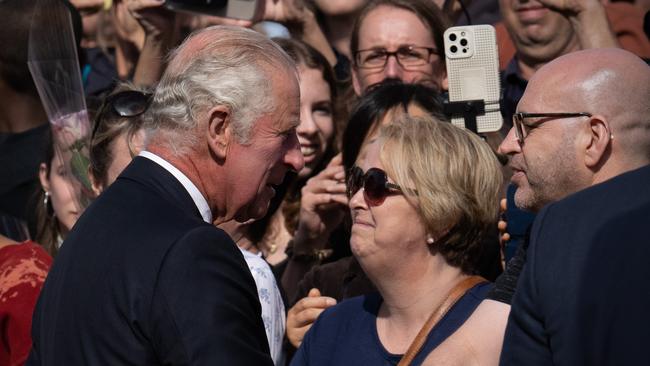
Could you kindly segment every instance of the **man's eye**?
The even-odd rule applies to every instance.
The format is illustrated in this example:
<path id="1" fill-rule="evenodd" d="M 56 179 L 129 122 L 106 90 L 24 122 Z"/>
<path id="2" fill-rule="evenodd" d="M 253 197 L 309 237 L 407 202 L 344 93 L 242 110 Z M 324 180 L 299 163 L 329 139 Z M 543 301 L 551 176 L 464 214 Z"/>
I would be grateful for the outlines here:
<path id="1" fill-rule="evenodd" d="M 379 51 L 374 51 L 370 53 L 366 56 L 366 62 L 371 61 L 382 59 L 385 57 L 385 51 L 381 51 L 377 50 Z"/>
<path id="2" fill-rule="evenodd" d="M 423 59 L 424 57 L 422 54 L 416 51 L 408 49 L 401 49 L 400 51 L 399 49 L 399 54 L 402 59 Z"/>
<path id="3" fill-rule="evenodd" d="M 296 129 L 294 128 L 283 132 L 282 133 L 281 135 L 284 140 L 286 140 L 295 135 L 296 133 Z"/>

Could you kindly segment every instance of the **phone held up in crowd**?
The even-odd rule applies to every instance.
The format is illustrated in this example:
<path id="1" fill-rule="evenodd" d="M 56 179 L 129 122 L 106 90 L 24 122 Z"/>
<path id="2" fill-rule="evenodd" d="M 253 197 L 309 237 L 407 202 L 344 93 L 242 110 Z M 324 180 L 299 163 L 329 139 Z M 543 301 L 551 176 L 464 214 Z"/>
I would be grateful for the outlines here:
<path id="1" fill-rule="evenodd" d="M 498 53 L 495 30 L 491 25 L 475 25 L 471 26 L 461 26 L 448 28 L 444 33 L 445 55 L 449 86 L 449 102 L 484 101 L 484 110 L 476 114 L 476 128 L 478 133 L 494 132 L 501 129 L 503 122 L 499 105 L 501 91 L 500 86 Z M 461 127 L 465 127 L 465 118 L 460 115 L 454 115 L 451 122 Z"/>

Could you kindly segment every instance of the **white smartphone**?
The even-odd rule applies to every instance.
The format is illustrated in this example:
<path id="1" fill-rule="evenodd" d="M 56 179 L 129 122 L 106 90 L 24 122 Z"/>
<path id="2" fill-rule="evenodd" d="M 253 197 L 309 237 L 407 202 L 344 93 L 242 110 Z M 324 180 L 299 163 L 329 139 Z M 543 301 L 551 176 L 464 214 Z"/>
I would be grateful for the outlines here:
<path id="1" fill-rule="evenodd" d="M 250 20 L 259 19 L 263 12 L 264 0 L 166 0 L 165 4 L 170 10 L 189 12 L 237 19 Z"/>
<path id="2" fill-rule="evenodd" d="M 461 26 L 448 28 L 444 33 L 445 55 L 449 89 L 449 102 L 457 102 L 475 100 L 483 100 L 485 104 L 485 112 L 476 116 L 477 133 L 500 131 L 503 122 L 499 106 L 499 102 L 501 94 L 498 53 L 495 30 L 491 25 L 474 25 L 472 26 Z M 465 128 L 465 121 L 463 117 L 453 116 L 452 123 Z"/>

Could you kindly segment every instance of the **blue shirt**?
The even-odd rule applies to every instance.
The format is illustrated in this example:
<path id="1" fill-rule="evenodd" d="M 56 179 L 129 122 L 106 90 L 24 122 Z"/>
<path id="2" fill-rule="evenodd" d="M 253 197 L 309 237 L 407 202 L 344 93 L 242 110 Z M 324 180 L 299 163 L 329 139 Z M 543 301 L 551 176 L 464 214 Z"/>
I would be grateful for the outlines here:
<path id="1" fill-rule="evenodd" d="M 512 117 L 516 110 L 517 105 L 522 97 L 526 88 L 528 81 L 522 77 L 521 72 L 515 56 L 508 64 L 502 75 L 501 79 L 503 91 L 501 102 L 501 110 L 504 121 L 504 127 L 502 131 L 505 135 L 512 126 Z M 517 187 L 510 183 L 507 192 L 507 208 L 506 213 L 507 231 L 510 235 L 510 239 L 505 245 L 505 250 L 506 264 L 510 261 L 516 252 L 517 247 L 523 244 L 528 227 L 534 222 L 535 214 L 524 211 L 516 207 L 514 201 L 514 195 Z"/>
<path id="2" fill-rule="evenodd" d="M 377 293 L 347 299 L 323 312 L 306 335 L 300 347 L 292 360 L 291 366 L 308 365 L 312 366 L 323 365 L 397 365 L 403 355 L 390 354 L 380 342 L 376 326 L 377 313 L 382 302 L 381 296 Z M 492 285 L 488 283 L 483 283 L 475 286 L 464 295 L 433 328 L 421 350 L 413 361 L 411 365 L 420 365 L 429 353 L 464 323 L 485 296 Z"/>

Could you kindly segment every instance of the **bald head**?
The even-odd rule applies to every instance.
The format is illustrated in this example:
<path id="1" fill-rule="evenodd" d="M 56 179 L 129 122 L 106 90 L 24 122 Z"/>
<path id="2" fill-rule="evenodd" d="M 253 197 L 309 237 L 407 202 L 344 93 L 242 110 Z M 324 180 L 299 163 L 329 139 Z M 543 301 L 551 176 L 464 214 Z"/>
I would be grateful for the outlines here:
<path id="1" fill-rule="evenodd" d="M 510 156 L 510 166 L 514 172 L 512 181 L 517 187 L 515 203 L 518 207 L 535 211 L 547 204 L 563 198 L 570 194 L 650 163 L 650 75 L 650 68 L 634 54 L 618 49 L 594 49 L 571 53 L 558 58 L 538 70 L 531 79 L 517 107 L 521 117 L 519 135 L 512 129 L 499 148 L 501 152 Z"/>
<path id="2" fill-rule="evenodd" d="M 636 55 L 624 50 L 623 49 L 593 49 L 574 52 L 558 58 L 539 69 L 531 79 L 528 88 L 535 89 L 543 88 L 545 92 L 536 94 L 548 105 L 553 105 L 558 112 L 588 112 L 606 120 L 613 136 L 612 145 L 612 158 L 622 164 L 644 165 L 650 163 L 650 67 Z"/>

